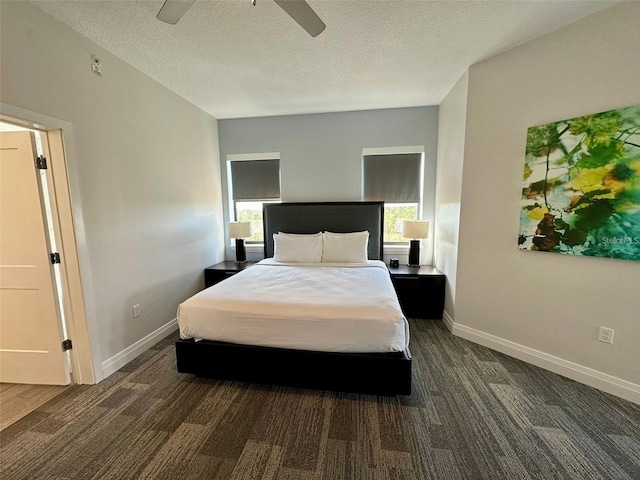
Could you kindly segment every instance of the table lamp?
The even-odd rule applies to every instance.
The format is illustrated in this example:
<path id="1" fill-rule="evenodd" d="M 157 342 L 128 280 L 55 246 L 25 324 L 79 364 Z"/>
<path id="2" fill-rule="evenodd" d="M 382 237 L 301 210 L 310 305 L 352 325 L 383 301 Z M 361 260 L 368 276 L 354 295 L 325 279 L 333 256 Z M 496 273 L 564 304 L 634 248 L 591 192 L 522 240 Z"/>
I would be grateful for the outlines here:
<path id="1" fill-rule="evenodd" d="M 409 267 L 419 267 L 420 259 L 420 239 L 424 239 L 428 238 L 429 222 L 425 221 L 417 221 L 403 220 L 402 224 L 401 233 L 402 237 L 411 239 L 410 246 L 408 264 Z"/>
<path id="2" fill-rule="evenodd" d="M 252 237 L 252 226 L 251 222 L 228 222 L 229 233 L 229 237 L 235 239 L 236 249 L 236 263 L 246 263 L 246 251 L 244 242 L 244 238 Z"/>

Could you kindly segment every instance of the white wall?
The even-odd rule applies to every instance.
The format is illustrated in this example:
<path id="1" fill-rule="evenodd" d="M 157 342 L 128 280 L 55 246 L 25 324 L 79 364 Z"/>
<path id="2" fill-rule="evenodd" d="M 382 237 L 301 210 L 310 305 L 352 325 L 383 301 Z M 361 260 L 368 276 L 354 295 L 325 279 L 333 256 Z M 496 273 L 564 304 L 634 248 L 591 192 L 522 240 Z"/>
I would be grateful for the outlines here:
<path id="1" fill-rule="evenodd" d="M 203 268 L 222 259 L 223 249 L 220 171 L 216 120 L 27 2 L 2 2 L 1 45 L 2 68 L 0 97 L 3 103 L 69 122 L 73 131 L 69 177 L 79 186 L 73 198 L 75 221 L 86 256 L 82 261 L 83 285 L 93 300 L 87 308 L 97 345 L 91 346 L 102 362 L 108 361 L 175 318 L 177 305 L 203 286 Z M 91 54 L 101 57 L 103 77 L 99 78 L 91 73 Z M 131 308 L 135 303 L 142 306 L 142 316 L 133 320 Z"/>
<path id="2" fill-rule="evenodd" d="M 438 107 L 409 108 L 239 119 L 219 120 L 220 154 L 223 165 L 228 154 L 280 152 L 281 172 L 281 199 L 286 202 L 307 201 L 361 201 L 361 160 L 363 148 L 393 147 L 425 145 L 425 161 L 423 219 L 433 222 L 435 197 Z M 425 264 L 432 264 L 432 239 L 423 242 L 421 261 Z M 223 189 L 227 199 L 226 167 L 222 165 Z M 232 259 L 235 255 L 227 249 L 227 258 Z M 229 209 L 225 206 L 225 219 Z"/>
<path id="3" fill-rule="evenodd" d="M 640 262 L 519 251 L 516 247 L 527 127 L 640 103 L 640 3 L 627 1 L 534 41 L 471 67 L 469 71 L 468 105 L 462 186 L 455 316 L 458 332 L 474 339 L 525 352 L 525 357 L 575 373 L 574 377 L 597 386 L 609 383 L 608 390 L 640 400 Z M 615 343 L 611 345 L 596 341 L 600 325 L 615 328 Z"/>
<path id="4" fill-rule="evenodd" d="M 465 72 L 452 89 L 439 107 L 436 204 L 436 227 L 434 231 L 434 265 L 446 275 L 447 283 L 445 291 L 445 310 L 452 319 L 455 315 L 455 303 L 457 276 L 458 244 L 460 216 L 460 209 L 466 125 L 467 93 L 468 87 L 468 72 Z"/>

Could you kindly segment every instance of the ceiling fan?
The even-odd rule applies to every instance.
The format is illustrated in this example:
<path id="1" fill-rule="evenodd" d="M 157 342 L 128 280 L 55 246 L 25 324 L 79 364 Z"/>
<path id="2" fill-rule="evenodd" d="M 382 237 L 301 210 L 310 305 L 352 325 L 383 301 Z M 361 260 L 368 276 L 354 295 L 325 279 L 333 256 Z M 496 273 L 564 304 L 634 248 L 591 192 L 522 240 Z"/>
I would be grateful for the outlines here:
<path id="1" fill-rule="evenodd" d="M 273 0 L 305 30 L 313 37 L 317 36 L 327 27 L 305 0 Z M 158 19 L 169 24 L 175 25 L 196 0 L 166 0 L 157 15 Z M 257 0 L 251 0 L 254 6 Z"/>

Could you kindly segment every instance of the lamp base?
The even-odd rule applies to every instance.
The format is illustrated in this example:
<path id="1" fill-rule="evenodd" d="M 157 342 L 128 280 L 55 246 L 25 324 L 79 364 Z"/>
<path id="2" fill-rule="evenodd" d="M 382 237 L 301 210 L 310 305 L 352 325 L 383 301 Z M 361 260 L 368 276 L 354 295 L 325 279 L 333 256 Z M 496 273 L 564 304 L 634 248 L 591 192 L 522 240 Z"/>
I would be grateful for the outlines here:
<path id="1" fill-rule="evenodd" d="M 419 267 L 420 259 L 420 240 L 411 240 L 410 245 L 409 256 L 407 265 L 410 267 Z"/>
<path id="2" fill-rule="evenodd" d="M 246 251 L 245 246 L 244 239 L 240 238 L 235 240 L 236 252 L 236 263 L 245 263 L 247 262 L 246 255 Z"/>

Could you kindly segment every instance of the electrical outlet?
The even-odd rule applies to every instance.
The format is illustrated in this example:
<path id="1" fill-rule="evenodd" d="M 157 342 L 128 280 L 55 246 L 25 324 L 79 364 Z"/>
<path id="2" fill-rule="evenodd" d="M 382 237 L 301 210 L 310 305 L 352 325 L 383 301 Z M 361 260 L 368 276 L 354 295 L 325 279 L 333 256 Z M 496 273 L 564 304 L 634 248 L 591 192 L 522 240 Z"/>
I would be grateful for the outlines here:
<path id="1" fill-rule="evenodd" d="M 137 304 L 132 307 L 133 315 L 134 318 L 139 317 L 141 314 L 141 308 L 140 304 Z"/>
<path id="2" fill-rule="evenodd" d="M 610 328 L 604 327 L 601 326 L 599 332 L 598 340 L 606 343 L 613 344 L 613 342 L 615 330 Z"/>

